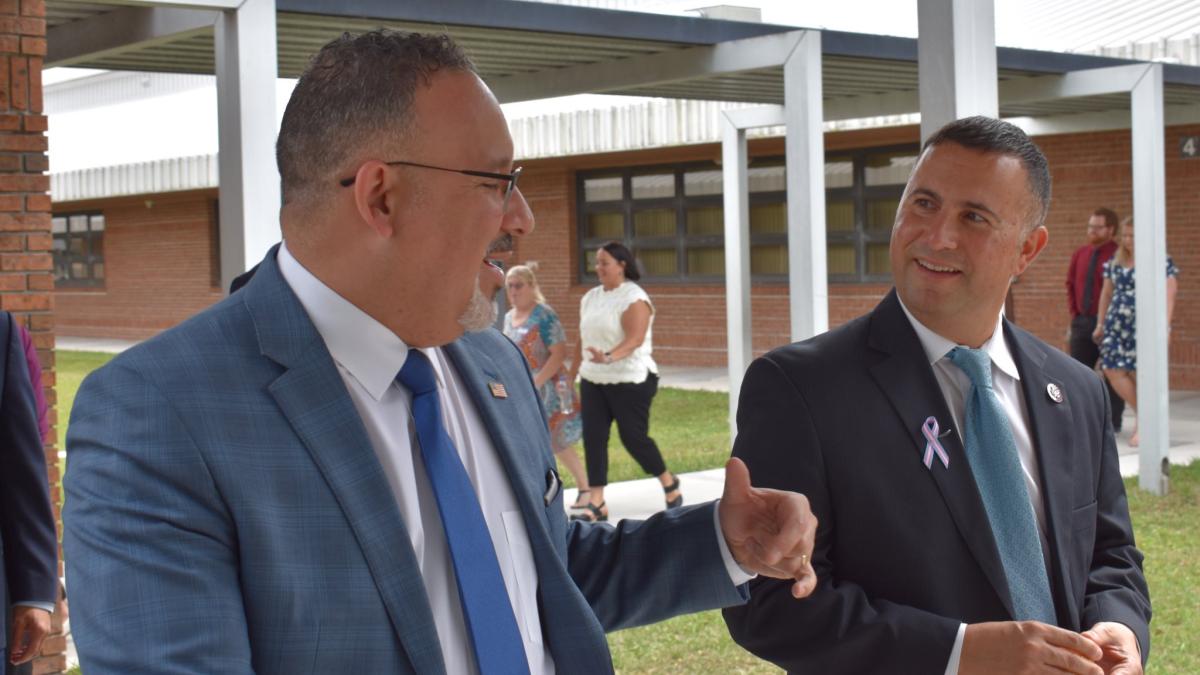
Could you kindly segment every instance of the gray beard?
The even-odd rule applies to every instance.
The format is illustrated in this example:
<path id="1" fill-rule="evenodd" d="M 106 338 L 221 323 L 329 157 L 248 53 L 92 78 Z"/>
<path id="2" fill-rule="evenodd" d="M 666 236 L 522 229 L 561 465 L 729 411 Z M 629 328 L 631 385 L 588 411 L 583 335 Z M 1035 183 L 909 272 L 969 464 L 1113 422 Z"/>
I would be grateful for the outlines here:
<path id="1" fill-rule="evenodd" d="M 493 326 L 497 318 L 498 312 L 495 302 L 485 296 L 476 284 L 472 297 L 467 307 L 457 320 L 466 331 L 473 332 L 481 332 Z"/>

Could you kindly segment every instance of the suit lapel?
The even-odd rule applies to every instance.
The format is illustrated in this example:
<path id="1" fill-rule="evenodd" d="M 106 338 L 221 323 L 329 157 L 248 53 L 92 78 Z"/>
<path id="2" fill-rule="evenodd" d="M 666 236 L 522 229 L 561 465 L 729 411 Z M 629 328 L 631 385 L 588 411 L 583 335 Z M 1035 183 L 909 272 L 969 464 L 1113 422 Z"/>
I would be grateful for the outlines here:
<path id="1" fill-rule="evenodd" d="M 499 377 L 500 370 L 486 350 L 475 348 L 469 343 L 474 337 L 469 335 L 444 347 L 444 351 L 454 365 L 486 427 L 493 444 L 502 461 L 523 514 L 526 527 L 533 540 L 535 528 L 542 531 L 546 528 L 541 517 L 530 517 L 544 511 L 543 495 L 537 490 L 543 483 L 544 466 L 532 465 L 529 459 L 530 453 L 520 453 L 517 443 L 529 441 L 514 437 L 513 421 L 520 398 L 520 388 L 527 387 L 527 381 L 507 382 Z M 505 398 L 499 398 L 491 393 L 494 384 L 501 384 L 509 392 Z"/>
<path id="2" fill-rule="evenodd" d="M 281 276 L 272 249 L 244 292 L 245 302 L 256 326 L 262 353 L 287 369 L 270 387 L 272 395 L 327 482 L 356 537 L 398 637 L 417 672 L 445 672 L 440 645 L 411 542 L 392 493 L 355 408 L 332 359 L 302 306 Z"/>
<path id="3" fill-rule="evenodd" d="M 1071 500 L 1073 496 L 1070 484 L 1073 474 L 1071 429 L 1073 428 L 1070 392 L 1062 381 L 1051 376 L 1044 369 L 1046 354 L 1042 346 L 1016 330 L 1005 320 L 1005 334 L 1021 378 L 1021 386 L 1029 419 L 1031 439 L 1038 460 L 1042 497 L 1046 515 L 1051 561 L 1046 561 L 1061 625 L 1078 625 L 1077 607 L 1067 598 L 1067 589 L 1071 587 L 1070 570 L 1061 553 L 1069 549 Z M 1056 404 L 1048 394 L 1049 384 L 1054 384 L 1063 394 L 1062 402 Z M 1064 624 L 1064 611 L 1074 620 Z"/>
<path id="4" fill-rule="evenodd" d="M 921 427 L 929 416 L 935 417 L 943 432 L 953 425 L 953 419 L 924 351 L 893 290 L 873 312 L 869 329 L 870 346 L 889 355 L 871 367 L 871 374 L 895 410 L 912 443 L 915 461 L 922 461 L 927 445 Z M 955 429 L 940 440 L 950 458 L 949 466 L 944 466 L 935 458 L 927 473 L 935 483 L 960 534 L 1011 616 L 1013 612 L 1008 586 L 990 525 L 961 441 L 961 430 Z"/>

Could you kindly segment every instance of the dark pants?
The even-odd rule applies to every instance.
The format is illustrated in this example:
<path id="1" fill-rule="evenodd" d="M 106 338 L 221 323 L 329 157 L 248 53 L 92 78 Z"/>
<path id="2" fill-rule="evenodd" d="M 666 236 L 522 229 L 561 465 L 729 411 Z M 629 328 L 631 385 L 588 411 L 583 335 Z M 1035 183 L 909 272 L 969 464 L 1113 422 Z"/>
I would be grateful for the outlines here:
<path id="1" fill-rule="evenodd" d="M 1093 339 L 1093 335 L 1098 319 L 1094 316 L 1079 315 L 1072 320 L 1069 341 L 1069 349 L 1072 357 L 1090 368 L 1094 368 L 1099 360 L 1099 348 Z M 1122 417 L 1126 403 L 1112 388 L 1105 377 L 1105 384 L 1108 389 L 1111 405 L 1112 424 L 1115 430 L 1120 430 Z"/>
<path id="2" fill-rule="evenodd" d="M 612 422 L 616 421 L 620 440 L 645 472 L 656 477 L 667 470 L 659 448 L 648 433 L 651 402 L 657 392 L 658 376 L 651 372 L 645 381 L 635 384 L 597 384 L 581 380 L 581 400 L 584 448 L 589 483 L 594 486 L 607 485 L 608 445 Z"/>

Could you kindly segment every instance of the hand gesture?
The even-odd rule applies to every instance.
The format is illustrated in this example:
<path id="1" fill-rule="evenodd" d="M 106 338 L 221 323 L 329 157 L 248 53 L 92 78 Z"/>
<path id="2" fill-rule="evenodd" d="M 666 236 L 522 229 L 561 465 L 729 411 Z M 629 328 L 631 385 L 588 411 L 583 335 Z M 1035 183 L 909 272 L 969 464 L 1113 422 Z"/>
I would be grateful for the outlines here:
<path id="1" fill-rule="evenodd" d="M 1105 675 L 1098 663 L 1102 656 L 1102 651 L 1093 640 L 1071 631 L 1035 621 L 1007 621 L 968 625 L 963 642 L 959 671 L 959 675 L 989 675 L 995 673 L 1030 675 L 1041 673 L 1074 673 L 1082 675 Z"/>
<path id="2" fill-rule="evenodd" d="M 40 652 L 42 643 L 51 630 L 51 622 L 50 613 L 43 609 L 25 606 L 17 606 L 12 609 L 11 634 L 8 641 L 8 653 L 10 662 L 14 665 L 20 665 L 31 660 Z"/>
<path id="3" fill-rule="evenodd" d="M 748 468 L 740 459 L 732 458 L 726 463 L 724 491 L 719 507 L 719 517 L 722 534 L 735 560 L 747 571 L 775 578 L 796 580 L 791 589 L 794 597 L 802 598 L 812 593 L 816 585 L 816 573 L 810 564 L 818 521 L 812 513 L 807 499 L 799 493 L 752 487 Z"/>
<path id="4" fill-rule="evenodd" d="M 1099 622 L 1089 630 L 1082 633 L 1083 637 L 1090 639 L 1102 649 L 1104 656 L 1097 662 L 1106 675 L 1142 675 L 1143 671 L 1139 645 L 1133 631 L 1125 625 L 1114 622 Z"/>

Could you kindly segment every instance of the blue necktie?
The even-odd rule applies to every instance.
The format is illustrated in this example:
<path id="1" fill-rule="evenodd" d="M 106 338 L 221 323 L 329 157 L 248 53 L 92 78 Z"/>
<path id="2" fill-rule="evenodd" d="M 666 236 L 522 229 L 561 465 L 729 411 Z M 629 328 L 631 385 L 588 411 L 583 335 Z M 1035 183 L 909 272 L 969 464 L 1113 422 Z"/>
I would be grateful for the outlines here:
<path id="1" fill-rule="evenodd" d="M 1016 620 L 1035 620 L 1054 625 L 1056 618 L 1042 549 L 1033 510 L 1009 421 L 996 397 L 992 384 L 990 356 L 981 350 L 956 346 L 948 356 L 970 379 L 972 386 L 965 403 L 965 422 L 964 445 L 991 527 L 1008 583 Z"/>
<path id="2" fill-rule="evenodd" d="M 442 424 L 442 412 L 434 373 L 428 358 L 415 348 L 410 350 L 397 378 L 412 394 L 412 411 L 424 465 L 435 496 L 449 548 L 468 634 L 473 646 L 479 671 L 482 675 L 529 673 L 527 658 L 487 526 L 477 496 L 456 449 Z"/>

